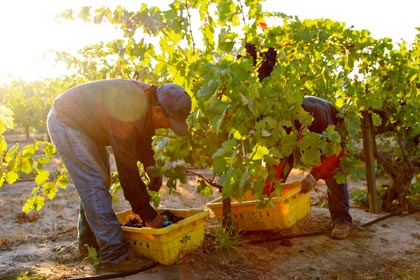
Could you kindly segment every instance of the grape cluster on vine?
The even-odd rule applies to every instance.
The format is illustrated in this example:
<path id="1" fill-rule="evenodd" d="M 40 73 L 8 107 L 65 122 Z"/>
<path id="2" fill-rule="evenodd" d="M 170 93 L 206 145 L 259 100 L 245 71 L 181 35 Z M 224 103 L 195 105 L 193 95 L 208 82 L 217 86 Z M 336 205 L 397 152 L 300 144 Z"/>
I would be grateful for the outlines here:
<path id="1" fill-rule="evenodd" d="M 277 61 L 277 51 L 272 47 L 268 48 L 268 50 L 264 52 L 260 52 L 259 55 L 260 56 L 262 60 L 260 65 L 259 66 L 257 65 L 258 53 L 255 44 L 247 43 L 246 43 L 245 47 L 247 54 L 251 56 L 253 59 L 253 65 L 258 68 L 258 77 L 260 82 L 267 77 L 271 75 L 271 71 L 272 72 Z"/>

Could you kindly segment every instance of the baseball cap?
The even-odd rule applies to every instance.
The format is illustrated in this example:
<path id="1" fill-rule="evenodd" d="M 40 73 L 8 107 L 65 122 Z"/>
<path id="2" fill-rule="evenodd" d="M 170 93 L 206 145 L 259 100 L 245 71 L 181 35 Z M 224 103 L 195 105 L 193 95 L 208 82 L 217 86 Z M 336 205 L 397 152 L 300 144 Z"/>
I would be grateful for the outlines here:
<path id="1" fill-rule="evenodd" d="M 191 110 L 191 101 L 190 96 L 186 93 L 185 89 L 180 86 L 176 84 L 169 83 L 158 87 L 156 91 L 157 98 L 160 105 L 165 113 L 169 118 L 171 125 L 173 131 L 178 135 L 183 136 L 188 134 L 188 128 L 186 120 Z"/>

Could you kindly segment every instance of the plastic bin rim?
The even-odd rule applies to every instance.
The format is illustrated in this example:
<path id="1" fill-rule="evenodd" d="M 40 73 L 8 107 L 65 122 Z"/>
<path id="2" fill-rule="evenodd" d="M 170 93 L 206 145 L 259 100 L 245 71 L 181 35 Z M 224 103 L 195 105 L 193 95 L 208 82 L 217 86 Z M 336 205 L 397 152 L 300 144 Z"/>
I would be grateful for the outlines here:
<path id="1" fill-rule="evenodd" d="M 150 234 L 166 234 L 184 226 L 192 222 L 205 218 L 209 216 L 209 209 L 201 209 L 195 208 L 183 209 L 161 208 L 157 208 L 158 211 L 170 210 L 176 212 L 198 212 L 176 223 L 170 225 L 166 227 L 157 229 L 144 227 L 142 228 L 138 228 L 126 226 L 120 226 L 124 231 L 131 232 Z M 117 216 L 122 215 L 128 212 L 132 212 L 131 208 L 117 213 Z"/>
<path id="2" fill-rule="evenodd" d="M 296 187 L 293 185 L 294 187 L 290 189 L 291 190 L 284 195 L 280 197 L 276 196 L 274 196 L 270 198 L 264 198 L 264 201 L 268 201 L 270 199 L 274 202 L 280 202 L 290 198 L 296 194 L 300 192 L 301 188 L 300 186 Z M 256 200 L 243 200 L 241 201 L 231 201 L 232 205 L 233 205 L 242 204 L 240 205 L 254 204 L 258 201 Z M 219 197 L 207 203 L 206 205 L 209 209 L 212 206 L 216 206 L 220 205 L 222 198 L 223 197 Z M 287 184 L 284 185 L 287 186 Z"/>

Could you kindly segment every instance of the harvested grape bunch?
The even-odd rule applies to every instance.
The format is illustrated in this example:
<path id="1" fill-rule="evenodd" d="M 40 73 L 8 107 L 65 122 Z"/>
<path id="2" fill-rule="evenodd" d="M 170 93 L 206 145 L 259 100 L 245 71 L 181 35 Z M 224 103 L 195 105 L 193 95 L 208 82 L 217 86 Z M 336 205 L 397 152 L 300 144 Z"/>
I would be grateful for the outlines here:
<path id="1" fill-rule="evenodd" d="M 168 210 L 165 210 L 159 214 L 164 217 L 166 219 L 163 225 L 165 227 L 178 222 L 184 219 L 184 217 L 176 216 L 172 211 Z M 130 217 L 128 220 L 123 226 L 134 227 L 139 228 L 146 227 L 146 225 L 140 220 L 136 217 Z"/>
<path id="2" fill-rule="evenodd" d="M 180 221 L 184 219 L 183 217 L 177 216 L 171 211 L 169 210 L 165 210 L 159 214 L 165 217 L 166 217 L 166 221 L 169 222 L 164 226 L 179 222 Z"/>
<path id="3" fill-rule="evenodd" d="M 135 227 L 140 228 L 144 226 L 142 222 L 138 219 L 134 217 L 132 218 L 131 218 L 122 226 Z"/>

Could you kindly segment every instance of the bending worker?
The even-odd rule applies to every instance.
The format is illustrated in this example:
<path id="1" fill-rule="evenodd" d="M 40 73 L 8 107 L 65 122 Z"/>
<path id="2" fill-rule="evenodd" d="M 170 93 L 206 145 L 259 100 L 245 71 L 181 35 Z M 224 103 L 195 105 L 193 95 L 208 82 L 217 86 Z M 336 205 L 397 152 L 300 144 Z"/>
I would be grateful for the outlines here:
<path id="1" fill-rule="evenodd" d="M 349 197 L 347 183 L 338 183 L 334 177 L 339 172 L 341 172 L 340 163 L 340 159 L 345 156 L 343 149 L 338 155 L 334 155 L 327 157 L 322 157 L 319 165 L 312 168 L 302 181 L 302 192 L 306 193 L 312 190 L 317 183 L 318 180 L 323 179 L 328 187 L 328 205 L 332 223 L 331 239 L 344 239 L 348 237 L 350 233 L 352 222 L 352 218 L 349 212 Z M 330 102 L 320 98 L 312 96 L 305 96 L 302 105 L 303 109 L 312 115 L 313 121 L 309 127 L 309 131 L 320 134 L 330 125 L 335 125 L 336 129 L 343 120 L 337 117 L 338 112 L 334 105 Z M 284 183 L 293 167 L 294 161 L 294 157 L 292 153 L 290 156 L 280 162 L 275 168 L 275 178 Z M 273 184 L 267 180 L 266 184 L 265 193 L 270 192 L 269 190 L 273 188 Z M 301 132 L 304 127 L 298 124 L 297 127 Z"/>
<path id="2" fill-rule="evenodd" d="M 86 245 L 98 248 L 102 267 L 105 271 L 127 271 L 135 269 L 142 265 L 140 260 L 128 258 L 129 254 L 128 245 L 123 239 L 121 226 L 112 208 L 112 200 L 109 192 L 110 182 L 110 169 L 109 154 L 105 146 L 112 147 L 124 196 L 129 202 L 134 213 L 138 213 L 147 227 L 158 228 L 163 226 L 163 219 L 150 204 L 150 200 L 145 183 L 141 179 L 137 163 L 139 159 L 151 180 L 149 187 L 158 192 L 163 180 L 156 173 L 154 155 L 152 147 L 152 138 L 157 128 L 171 128 L 177 135 L 185 135 L 189 132 L 186 121 L 191 109 L 191 99 L 182 87 L 175 84 L 165 84 L 158 87 L 133 80 L 117 79 L 110 79 L 91 82 L 71 88 L 55 99 L 47 121 L 49 134 L 61 157 L 73 181 L 81 200 L 78 228 L 79 248 L 82 252 Z"/>

